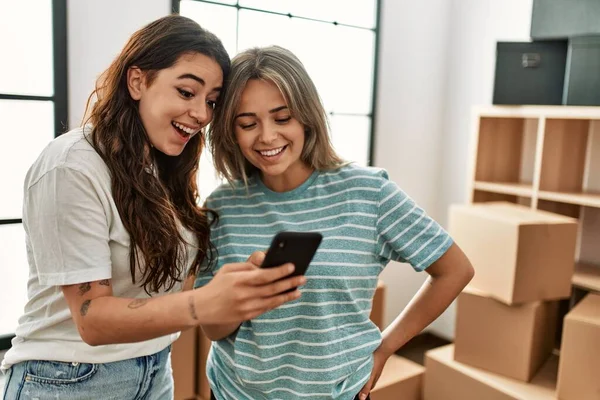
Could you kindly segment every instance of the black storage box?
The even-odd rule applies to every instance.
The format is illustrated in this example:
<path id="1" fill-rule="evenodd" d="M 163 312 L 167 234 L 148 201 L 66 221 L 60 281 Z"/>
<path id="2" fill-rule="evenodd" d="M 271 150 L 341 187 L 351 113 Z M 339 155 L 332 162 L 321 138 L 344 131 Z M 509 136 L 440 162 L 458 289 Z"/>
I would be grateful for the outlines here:
<path id="1" fill-rule="evenodd" d="M 574 37 L 569 40 L 569 46 L 567 58 L 567 63 L 564 88 L 563 104 L 570 105 L 582 105 L 593 106 L 600 105 L 600 35 L 598 36 L 590 36 Z"/>
<path id="2" fill-rule="evenodd" d="M 600 0 L 534 0 L 532 9 L 531 32 L 530 36 L 535 40 L 542 39 L 560 39 L 582 35 L 591 35 L 600 34 Z"/>
<path id="3" fill-rule="evenodd" d="M 562 105 L 568 43 L 565 39 L 557 41 L 527 42 L 497 42 L 495 79 L 494 83 L 493 104 L 518 105 Z"/>

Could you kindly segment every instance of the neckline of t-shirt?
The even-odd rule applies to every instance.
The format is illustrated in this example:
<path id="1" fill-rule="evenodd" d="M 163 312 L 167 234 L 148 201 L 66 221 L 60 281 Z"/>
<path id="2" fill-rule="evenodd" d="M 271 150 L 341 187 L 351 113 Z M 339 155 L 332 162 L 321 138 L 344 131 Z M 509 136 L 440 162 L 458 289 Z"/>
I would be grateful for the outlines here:
<path id="1" fill-rule="evenodd" d="M 301 185 L 291 190 L 284 192 L 276 192 L 268 188 L 264 183 L 258 174 L 254 175 L 254 180 L 256 181 L 258 189 L 264 193 L 267 198 L 280 199 L 288 199 L 296 197 L 300 195 L 310 187 L 320 174 L 319 170 L 315 170 Z"/>

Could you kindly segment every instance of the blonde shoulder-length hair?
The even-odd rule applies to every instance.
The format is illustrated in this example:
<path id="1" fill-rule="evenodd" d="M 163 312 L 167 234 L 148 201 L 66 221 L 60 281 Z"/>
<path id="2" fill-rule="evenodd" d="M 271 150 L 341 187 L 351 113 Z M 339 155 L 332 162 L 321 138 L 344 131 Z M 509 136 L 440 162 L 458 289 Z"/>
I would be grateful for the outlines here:
<path id="1" fill-rule="evenodd" d="M 293 117 L 303 125 L 305 130 L 305 141 L 300 160 L 316 170 L 329 170 L 336 169 L 345 164 L 344 160 L 336 154 L 330 139 L 327 115 L 315 86 L 300 60 L 290 51 L 278 46 L 271 46 L 260 48 L 252 48 L 242 52 L 233 58 L 229 76 L 209 130 L 209 144 L 217 172 L 231 183 L 241 179 L 246 185 L 248 178 L 258 170 L 246 160 L 236 141 L 234 124 L 242 93 L 250 79 L 259 79 L 273 82 L 280 90 Z"/>

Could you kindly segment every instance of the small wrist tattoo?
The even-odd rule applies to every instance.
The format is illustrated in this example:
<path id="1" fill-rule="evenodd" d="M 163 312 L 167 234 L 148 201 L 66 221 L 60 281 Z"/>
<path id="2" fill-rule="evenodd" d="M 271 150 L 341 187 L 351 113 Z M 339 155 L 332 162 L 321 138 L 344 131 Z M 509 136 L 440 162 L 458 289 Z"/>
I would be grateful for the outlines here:
<path id="1" fill-rule="evenodd" d="M 194 302 L 194 300 L 193 296 L 189 296 L 188 298 L 189 310 L 192 317 L 196 322 L 198 319 Z"/>

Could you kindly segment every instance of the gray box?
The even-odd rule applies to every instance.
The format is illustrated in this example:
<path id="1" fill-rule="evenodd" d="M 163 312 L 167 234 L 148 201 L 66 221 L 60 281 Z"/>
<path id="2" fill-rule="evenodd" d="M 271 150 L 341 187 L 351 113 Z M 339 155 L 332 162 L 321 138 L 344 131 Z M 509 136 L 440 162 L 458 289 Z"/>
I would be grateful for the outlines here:
<path id="1" fill-rule="evenodd" d="M 564 85 L 563 104 L 570 105 L 580 105 L 593 106 L 600 105 L 600 35 L 598 36 L 588 36 L 574 37 L 569 40 L 569 46 L 567 56 L 567 62 Z"/>
<path id="2" fill-rule="evenodd" d="M 493 104 L 518 105 L 562 105 L 568 43 L 565 39 L 558 41 L 522 42 L 497 42 L 496 63 L 493 98 Z"/>
<path id="3" fill-rule="evenodd" d="M 600 0 L 534 0 L 532 12 L 531 31 L 531 37 L 536 40 L 543 39 L 553 39 L 568 38 L 572 36 L 600 34 Z"/>

